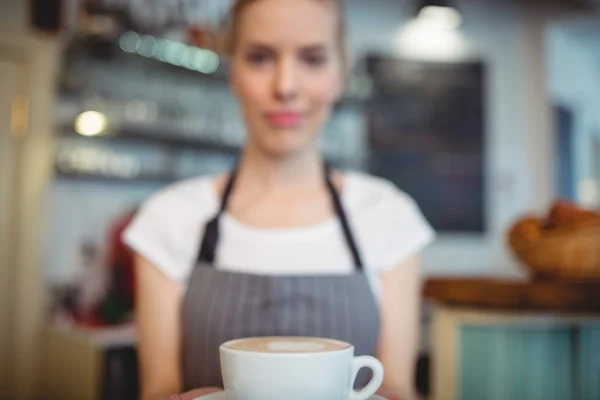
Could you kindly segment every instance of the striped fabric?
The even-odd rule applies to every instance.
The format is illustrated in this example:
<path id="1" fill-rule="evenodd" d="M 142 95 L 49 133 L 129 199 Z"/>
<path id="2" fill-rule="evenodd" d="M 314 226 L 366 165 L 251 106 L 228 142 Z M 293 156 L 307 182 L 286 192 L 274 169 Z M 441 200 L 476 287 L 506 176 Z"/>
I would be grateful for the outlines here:
<path id="1" fill-rule="evenodd" d="M 262 336 L 298 336 L 321 337 L 341 340 L 354 344 L 356 355 L 375 355 L 379 330 L 379 311 L 366 277 L 361 273 L 339 276 L 269 276 L 245 274 L 216 270 L 208 266 L 199 266 L 194 270 L 183 304 L 183 365 L 185 390 L 208 386 L 222 386 L 219 350 L 220 343 L 239 338 Z M 369 376 L 365 371 L 357 380 L 357 387 L 368 383 Z"/>

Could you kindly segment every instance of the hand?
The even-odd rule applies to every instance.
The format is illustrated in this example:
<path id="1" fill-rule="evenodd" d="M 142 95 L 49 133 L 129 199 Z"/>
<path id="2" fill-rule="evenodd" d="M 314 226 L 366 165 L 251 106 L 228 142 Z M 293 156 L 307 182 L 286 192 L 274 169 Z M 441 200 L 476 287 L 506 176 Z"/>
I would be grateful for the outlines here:
<path id="1" fill-rule="evenodd" d="M 199 397 L 222 391 L 222 388 L 208 387 L 207 388 L 197 389 L 181 394 L 171 396 L 169 400 L 194 400 Z"/>
<path id="2" fill-rule="evenodd" d="M 396 393 L 393 392 L 389 390 L 382 388 L 380 388 L 375 394 L 387 400 L 407 400 L 406 398 L 402 397 Z M 356 389 L 359 390 L 363 388 L 361 388 Z"/>
<path id="3" fill-rule="evenodd" d="M 381 397 L 388 400 L 406 400 L 396 394 L 384 389 L 380 389 L 376 394 Z"/>

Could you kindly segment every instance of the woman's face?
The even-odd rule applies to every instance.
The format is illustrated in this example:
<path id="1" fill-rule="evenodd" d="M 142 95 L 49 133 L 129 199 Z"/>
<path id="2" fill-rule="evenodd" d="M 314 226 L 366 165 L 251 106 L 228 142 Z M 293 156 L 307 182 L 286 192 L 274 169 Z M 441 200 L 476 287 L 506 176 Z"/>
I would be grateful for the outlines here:
<path id="1" fill-rule="evenodd" d="M 342 90 L 343 65 L 339 44 L 337 20 L 337 11 L 328 1 L 308 0 L 259 0 L 248 5 L 242 12 L 238 21 L 235 49 L 232 59 L 232 85 L 241 103 L 247 126 L 250 143 L 274 157 L 284 157 L 312 148 L 318 133 L 328 118 L 332 105 L 338 98 Z"/>

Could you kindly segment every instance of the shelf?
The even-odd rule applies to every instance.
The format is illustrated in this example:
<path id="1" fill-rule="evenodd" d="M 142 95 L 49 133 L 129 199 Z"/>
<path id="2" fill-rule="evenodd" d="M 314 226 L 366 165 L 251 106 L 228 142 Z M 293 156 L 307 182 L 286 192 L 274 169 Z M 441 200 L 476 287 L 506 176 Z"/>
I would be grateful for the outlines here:
<path id="1" fill-rule="evenodd" d="M 116 183 L 129 184 L 133 182 L 139 183 L 158 184 L 168 184 L 179 180 L 178 176 L 167 174 L 144 174 L 130 178 L 114 176 L 107 176 L 96 173 L 72 172 L 65 172 L 56 167 L 55 170 L 55 177 L 62 180 L 75 181 L 95 182 L 100 183 Z"/>
<path id="2" fill-rule="evenodd" d="M 82 140 L 97 142 L 118 143 L 145 143 L 179 149 L 190 149 L 217 152 L 233 155 L 238 155 L 241 150 L 241 146 L 217 142 L 208 139 L 196 138 L 186 138 L 175 132 L 170 133 L 156 134 L 143 132 L 142 128 L 134 128 L 130 127 L 119 129 L 118 133 L 107 135 L 102 135 L 91 137 L 87 137 L 76 134 L 70 127 L 64 127 L 60 136 L 61 138 Z"/>
<path id="3" fill-rule="evenodd" d="M 162 151 L 167 155 L 167 160 L 159 172 L 144 172 L 143 165 L 140 175 L 129 177 L 116 174 L 103 174 L 98 167 L 98 172 L 93 172 L 86 170 L 77 170 L 74 166 L 70 172 L 71 167 L 60 167 L 57 159 L 55 166 L 56 177 L 60 179 L 78 181 L 109 183 L 147 183 L 166 184 L 187 178 L 175 166 L 182 151 L 190 150 L 201 151 L 207 153 L 219 154 L 226 157 L 236 158 L 242 150 L 241 146 L 216 142 L 206 139 L 195 139 L 181 137 L 174 133 L 170 135 L 166 134 L 156 135 L 145 133 L 139 128 L 131 128 L 120 130 L 118 134 L 90 137 L 80 136 L 68 128 L 64 128 L 58 139 L 74 140 L 79 143 L 102 143 L 117 144 L 121 143 L 157 145 L 162 147 Z M 354 159 L 325 155 L 325 160 L 335 168 L 355 168 L 359 163 Z M 123 157 L 129 157 L 125 153 Z"/>
<path id="4" fill-rule="evenodd" d="M 66 58 L 67 62 L 74 60 L 93 60 L 98 63 L 129 64 L 167 72 L 178 75 L 186 75 L 207 81 L 211 81 L 221 83 L 227 81 L 229 67 L 225 60 L 221 60 L 220 66 L 214 73 L 206 74 L 202 73 L 182 67 L 159 61 L 153 58 L 147 58 L 134 54 L 122 51 L 117 40 L 111 40 L 102 38 L 86 37 L 79 37 L 69 43 L 64 54 Z"/>
<path id="5" fill-rule="evenodd" d="M 238 156 L 242 150 L 242 146 L 217 142 L 206 139 L 200 139 L 185 138 L 175 133 L 158 135 L 143 133 L 140 129 L 128 128 L 120 130 L 118 134 L 91 137 L 87 137 L 76 134 L 69 128 L 65 128 L 64 133 L 59 137 L 69 139 L 74 139 L 95 142 L 120 143 L 144 143 L 163 146 L 176 149 L 185 150 L 197 150 L 220 153 L 233 156 Z M 348 164 L 352 162 L 349 158 L 326 155 L 325 158 L 330 162 L 334 164 Z"/>

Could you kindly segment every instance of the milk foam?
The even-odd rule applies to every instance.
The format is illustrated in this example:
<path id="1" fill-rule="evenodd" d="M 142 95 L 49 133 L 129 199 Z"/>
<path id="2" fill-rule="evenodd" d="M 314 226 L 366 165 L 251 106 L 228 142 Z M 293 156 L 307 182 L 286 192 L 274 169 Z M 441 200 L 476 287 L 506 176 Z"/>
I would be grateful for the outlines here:
<path id="1" fill-rule="evenodd" d="M 347 343 L 335 340 L 317 338 L 303 337 L 263 337 L 259 338 L 251 338 L 236 340 L 225 344 L 225 347 L 235 350 L 252 352 L 267 353 L 314 353 L 336 351 L 346 349 L 351 346 Z"/>
<path id="2" fill-rule="evenodd" d="M 269 350 L 279 352 L 311 352 L 320 351 L 326 349 L 326 346 L 323 344 L 318 342 L 302 341 L 289 341 L 277 340 L 275 341 L 268 342 L 267 347 Z"/>

